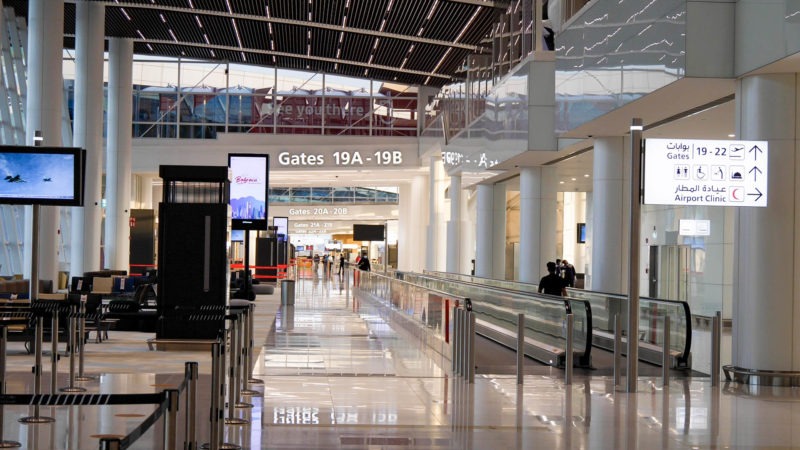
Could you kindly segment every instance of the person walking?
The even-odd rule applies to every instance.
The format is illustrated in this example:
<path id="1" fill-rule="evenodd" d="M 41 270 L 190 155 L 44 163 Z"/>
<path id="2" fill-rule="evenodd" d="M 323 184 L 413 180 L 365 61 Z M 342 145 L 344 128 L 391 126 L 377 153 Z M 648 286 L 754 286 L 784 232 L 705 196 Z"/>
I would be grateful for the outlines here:
<path id="1" fill-rule="evenodd" d="M 338 274 L 339 276 L 343 275 L 344 271 L 345 261 L 344 253 L 342 251 L 340 254 L 339 263 Z"/>
<path id="2" fill-rule="evenodd" d="M 564 281 L 566 287 L 574 287 L 575 282 L 576 272 L 574 266 L 565 259 L 562 262 L 562 274 Z"/>
<path id="3" fill-rule="evenodd" d="M 369 259 L 366 254 L 367 253 L 364 253 L 358 262 L 358 269 L 362 270 L 363 271 L 370 271 L 370 263 Z"/>
<path id="4" fill-rule="evenodd" d="M 547 263 L 548 275 L 541 278 L 538 289 L 538 293 L 544 293 L 548 295 L 562 296 L 566 297 L 567 295 L 563 279 L 556 274 L 556 264 L 552 261 Z"/>

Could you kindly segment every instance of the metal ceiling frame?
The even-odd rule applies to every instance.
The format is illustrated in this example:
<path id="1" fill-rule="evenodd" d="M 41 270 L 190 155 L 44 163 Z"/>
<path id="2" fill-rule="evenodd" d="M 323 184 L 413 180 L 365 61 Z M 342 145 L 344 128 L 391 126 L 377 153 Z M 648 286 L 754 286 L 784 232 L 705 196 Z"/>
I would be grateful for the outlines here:
<path id="1" fill-rule="evenodd" d="M 351 33 L 390 38 L 401 40 L 469 50 L 475 52 L 480 50 L 479 46 L 439 40 L 403 34 L 394 33 L 329 24 L 247 14 L 183 7 L 179 7 L 155 4 L 142 4 L 121 1 L 117 3 L 111 0 L 97 0 L 97 3 L 101 3 L 108 7 L 132 9 L 148 9 L 162 11 L 166 11 L 203 16 L 213 16 L 262 22 L 331 30 L 341 32 Z M 458 0 L 459 3 L 467 3 L 484 6 L 488 6 L 486 2 L 479 0 Z M 65 3 L 75 4 L 79 0 L 65 0 Z"/>
<path id="2" fill-rule="evenodd" d="M 452 75 L 421 71 L 409 69 L 400 69 L 390 66 L 353 61 L 319 56 L 258 49 L 243 47 L 201 43 L 185 42 L 177 42 L 169 40 L 130 38 L 133 42 L 148 44 L 190 47 L 218 50 L 249 53 L 280 57 L 286 57 L 357 66 L 372 69 L 383 70 L 406 73 L 416 75 L 441 78 L 448 80 L 452 79 Z M 65 36 L 74 37 L 74 34 L 65 34 Z"/>

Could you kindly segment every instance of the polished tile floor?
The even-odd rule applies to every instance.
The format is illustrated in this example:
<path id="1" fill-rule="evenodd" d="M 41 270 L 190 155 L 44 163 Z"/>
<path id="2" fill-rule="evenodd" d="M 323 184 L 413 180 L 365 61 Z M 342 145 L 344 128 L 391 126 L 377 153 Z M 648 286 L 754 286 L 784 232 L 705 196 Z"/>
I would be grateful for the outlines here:
<path id="1" fill-rule="evenodd" d="M 557 448 L 641 449 L 662 448 L 800 448 L 800 388 L 756 388 L 725 383 L 713 389 L 708 378 L 675 379 L 665 390 L 657 379 L 641 378 L 638 393 L 631 395 L 616 391 L 607 377 L 576 377 L 574 385 L 565 387 L 559 373 L 526 376 L 524 386 L 518 387 L 514 376 L 478 375 L 473 385 L 448 375 L 449 364 L 405 338 L 381 318 L 376 305 L 364 299 L 355 306 L 335 280 L 325 282 L 306 280 L 297 283 L 295 308 L 277 308 L 274 297 L 258 299 L 263 320 L 257 321 L 257 341 L 262 343 L 253 373 L 266 384 L 251 386 L 260 393 L 247 399 L 255 408 L 236 413 L 251 420 L 251 425 L 226 427 L 226 440 L 250 448 L 447 448 L 460 449 Z M 29 407 L 14 406 L 3 410 L 4 438 L 22 441 L 26 448 L 97 448 L 97 434 L 124 434 L 135 428 L 152 407 L 93 406 L 42 408 L 42 412 L 57 418 L 55 425 L 19 425 L 16 418 L 30 413 Z M 102 357 L 96 358 L 101 346 L 107 359 L 113 354 L 127 367 L 139 365 L 136 374 L 121 374 L 118 361 L 110 361 L 114 373 L 84 384 L 93 392 L 154 392 L 181 381 L 182 359 L 193 355 L 173 355 L 172 366 L 164 365 L 165 355 L 139 351 L 137 337 L 112 332 L 112 341 L 88 347 L 93 370 L 102 371 Z M 201 442 L 207 441 L 208 376 L 201 376 L 198 415 Z M 16 393 L 30 390 L 30 374 L 17 370 L 11 374 L 8 391 Z M 161 423 L 138 440 L 133 448 L 161 448 Z M 32 364 L 32 358 L 12 352 L 14 368 Z M 207 359 L 201 361 L 201 373 L 208 373 Z M 114 339 L 119 339 L 120 351 L 113 353 Z M 268 308 L 275 315 L 273 334 Z"/>

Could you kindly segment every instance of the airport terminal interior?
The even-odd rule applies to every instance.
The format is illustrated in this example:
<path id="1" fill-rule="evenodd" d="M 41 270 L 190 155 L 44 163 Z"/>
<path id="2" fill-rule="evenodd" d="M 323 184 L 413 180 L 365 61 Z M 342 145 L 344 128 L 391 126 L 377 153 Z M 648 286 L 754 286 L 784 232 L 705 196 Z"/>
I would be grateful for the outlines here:
<path id="1" fill-rule="evenodd" d="M 595 448 L 800 448 L 800 1 L 779 0 L 0 0 L 0 128 L 0 448 L 60 449 Z"/>

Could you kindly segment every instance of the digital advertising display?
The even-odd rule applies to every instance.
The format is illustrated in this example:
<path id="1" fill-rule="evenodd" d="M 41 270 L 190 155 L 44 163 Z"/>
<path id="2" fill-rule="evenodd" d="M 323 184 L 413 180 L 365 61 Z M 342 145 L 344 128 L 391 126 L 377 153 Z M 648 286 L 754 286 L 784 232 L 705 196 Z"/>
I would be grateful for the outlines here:
<path id="1" fill-rule="evenodd" d="M 288 217 L 273 217 L 273 224 L 277 229 L 276 233 L 279 237 L 279 239 L 282 234 L 284 240 L 286 240 L 288 236 Z"/>
<path id="2" fill-rule="evenodd" d="M 85 161 L 85 151 L 77 148 L 59 148 L 10 146 L 0 146 L 0 204 L 24 204 L 78 206 L 83 206 L 83 181 Z"/>
<path id="3" fill-rule="evenodd" d="M 244 242 L 244 231 L 242 230 L 232 230 L 231 235 L 231 242 Z"/>
<path id="4" fill-rule="evenodd" d="M 232 229 L 267 230 L 269 155 L 245 154 L 229 154 L 229 167 L 231 171 L 230 198 L 232 225 Z"/>

